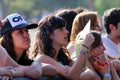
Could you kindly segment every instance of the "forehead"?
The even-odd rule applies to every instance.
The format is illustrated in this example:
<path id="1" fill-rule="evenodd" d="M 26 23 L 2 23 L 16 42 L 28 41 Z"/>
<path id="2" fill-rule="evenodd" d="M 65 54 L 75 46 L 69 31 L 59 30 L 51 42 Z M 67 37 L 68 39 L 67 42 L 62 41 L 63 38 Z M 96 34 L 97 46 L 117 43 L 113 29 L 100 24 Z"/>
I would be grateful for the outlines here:
<path id="1" fill-rule="evenodd" d="M 18 31 L 25 30 L 29 30 L 26 28 L 21 28 L 19 29 L 15 29 L 12 31 Z"/>

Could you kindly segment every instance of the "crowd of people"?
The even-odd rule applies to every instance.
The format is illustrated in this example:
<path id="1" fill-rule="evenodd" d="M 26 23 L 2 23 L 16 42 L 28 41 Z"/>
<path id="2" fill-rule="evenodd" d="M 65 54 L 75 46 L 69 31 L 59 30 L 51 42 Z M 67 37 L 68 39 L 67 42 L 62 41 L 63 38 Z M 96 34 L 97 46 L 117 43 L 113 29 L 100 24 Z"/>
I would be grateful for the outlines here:
<path id="1" fill-rule="evenodd" d="M 92 11 L 88 9 L 78 7 L 80 8 L 70 9 L 62 9 L 55 11 L 55 12 L 48 15 L 39 20 L 38 23 L 29 23 L 18 13 L 14 13 L 9 15 L 5 18 L 2 20 L 0 20 L 0 54 L 0 80 L 120 80 L 120 25 L 120 8 L 112 8 L 105 11 L 102 17 L 102 23 L 97 12 L 98 11 Z M 30 38 L 29 29 L 34 29 L 36 28 L 34 43 L 31 47 L 29 42 L 31 42 Z M 85 34 L 82 34 L 81 33 L 86 27 L 90 27 L 89 32 L 87 30 Z M 103 29 L 105 29 L 107 35 L 103 37 L 102 30 Z M 81 39 L 82 38 L 80 37 L 84 35 L 86 37 Z M 102 24 L 103 26 L 100 25 Z"/>

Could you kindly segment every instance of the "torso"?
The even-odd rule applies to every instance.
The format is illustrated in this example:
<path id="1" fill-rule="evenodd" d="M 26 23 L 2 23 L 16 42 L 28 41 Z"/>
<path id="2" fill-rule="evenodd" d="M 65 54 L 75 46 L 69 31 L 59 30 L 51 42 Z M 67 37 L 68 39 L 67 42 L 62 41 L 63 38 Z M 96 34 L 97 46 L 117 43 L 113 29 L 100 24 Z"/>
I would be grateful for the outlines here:
<path id="1" fill-rule="evenodd" d="M 21 57 L 19 61 L 17 63 L 21 65 L 25 65 L 28 66 L 30 65 L 35 61 L 28 58 L 22 57 Z"/>

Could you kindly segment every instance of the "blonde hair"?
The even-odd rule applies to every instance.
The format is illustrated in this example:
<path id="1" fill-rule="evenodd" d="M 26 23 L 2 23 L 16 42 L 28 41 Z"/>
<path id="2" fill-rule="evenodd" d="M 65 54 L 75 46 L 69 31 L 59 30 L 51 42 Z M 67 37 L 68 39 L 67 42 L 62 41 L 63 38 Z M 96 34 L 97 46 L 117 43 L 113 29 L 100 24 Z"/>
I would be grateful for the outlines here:
<path id="1" fill-rule="evenodd" d="M 94 30 L 96 26 L 95 25 L 98 20 L 99 22 L 99 18 L 97 12 L 91 11 L 85 11 L 83 12 L 78 14 L 75 18 L 73 22 L 71 32 L 70 41 L 75 41 L 75 39 L 77 35 L 80 31 L 82 31 L 86 24 L 89 20 L 90 18 L 91 22 L 91 26 L 90 29 L 93 30 Z"/>

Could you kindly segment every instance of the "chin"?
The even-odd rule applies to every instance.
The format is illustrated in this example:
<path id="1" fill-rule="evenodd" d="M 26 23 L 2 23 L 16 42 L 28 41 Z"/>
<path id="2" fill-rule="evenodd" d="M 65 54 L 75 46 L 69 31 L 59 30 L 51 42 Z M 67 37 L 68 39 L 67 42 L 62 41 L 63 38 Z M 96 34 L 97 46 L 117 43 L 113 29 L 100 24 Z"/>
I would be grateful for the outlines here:
<path id="1" fill-rule="evenodd" d="M 31 47 L 29 46 L 24 47 L 27 49 L 28 49 Z"/>
<path id="2" fill-rule="evenodd" d="M 66 43 L 64 44 L 63 45 L 63 46 L 67 46 L 67 43 Z"/>

